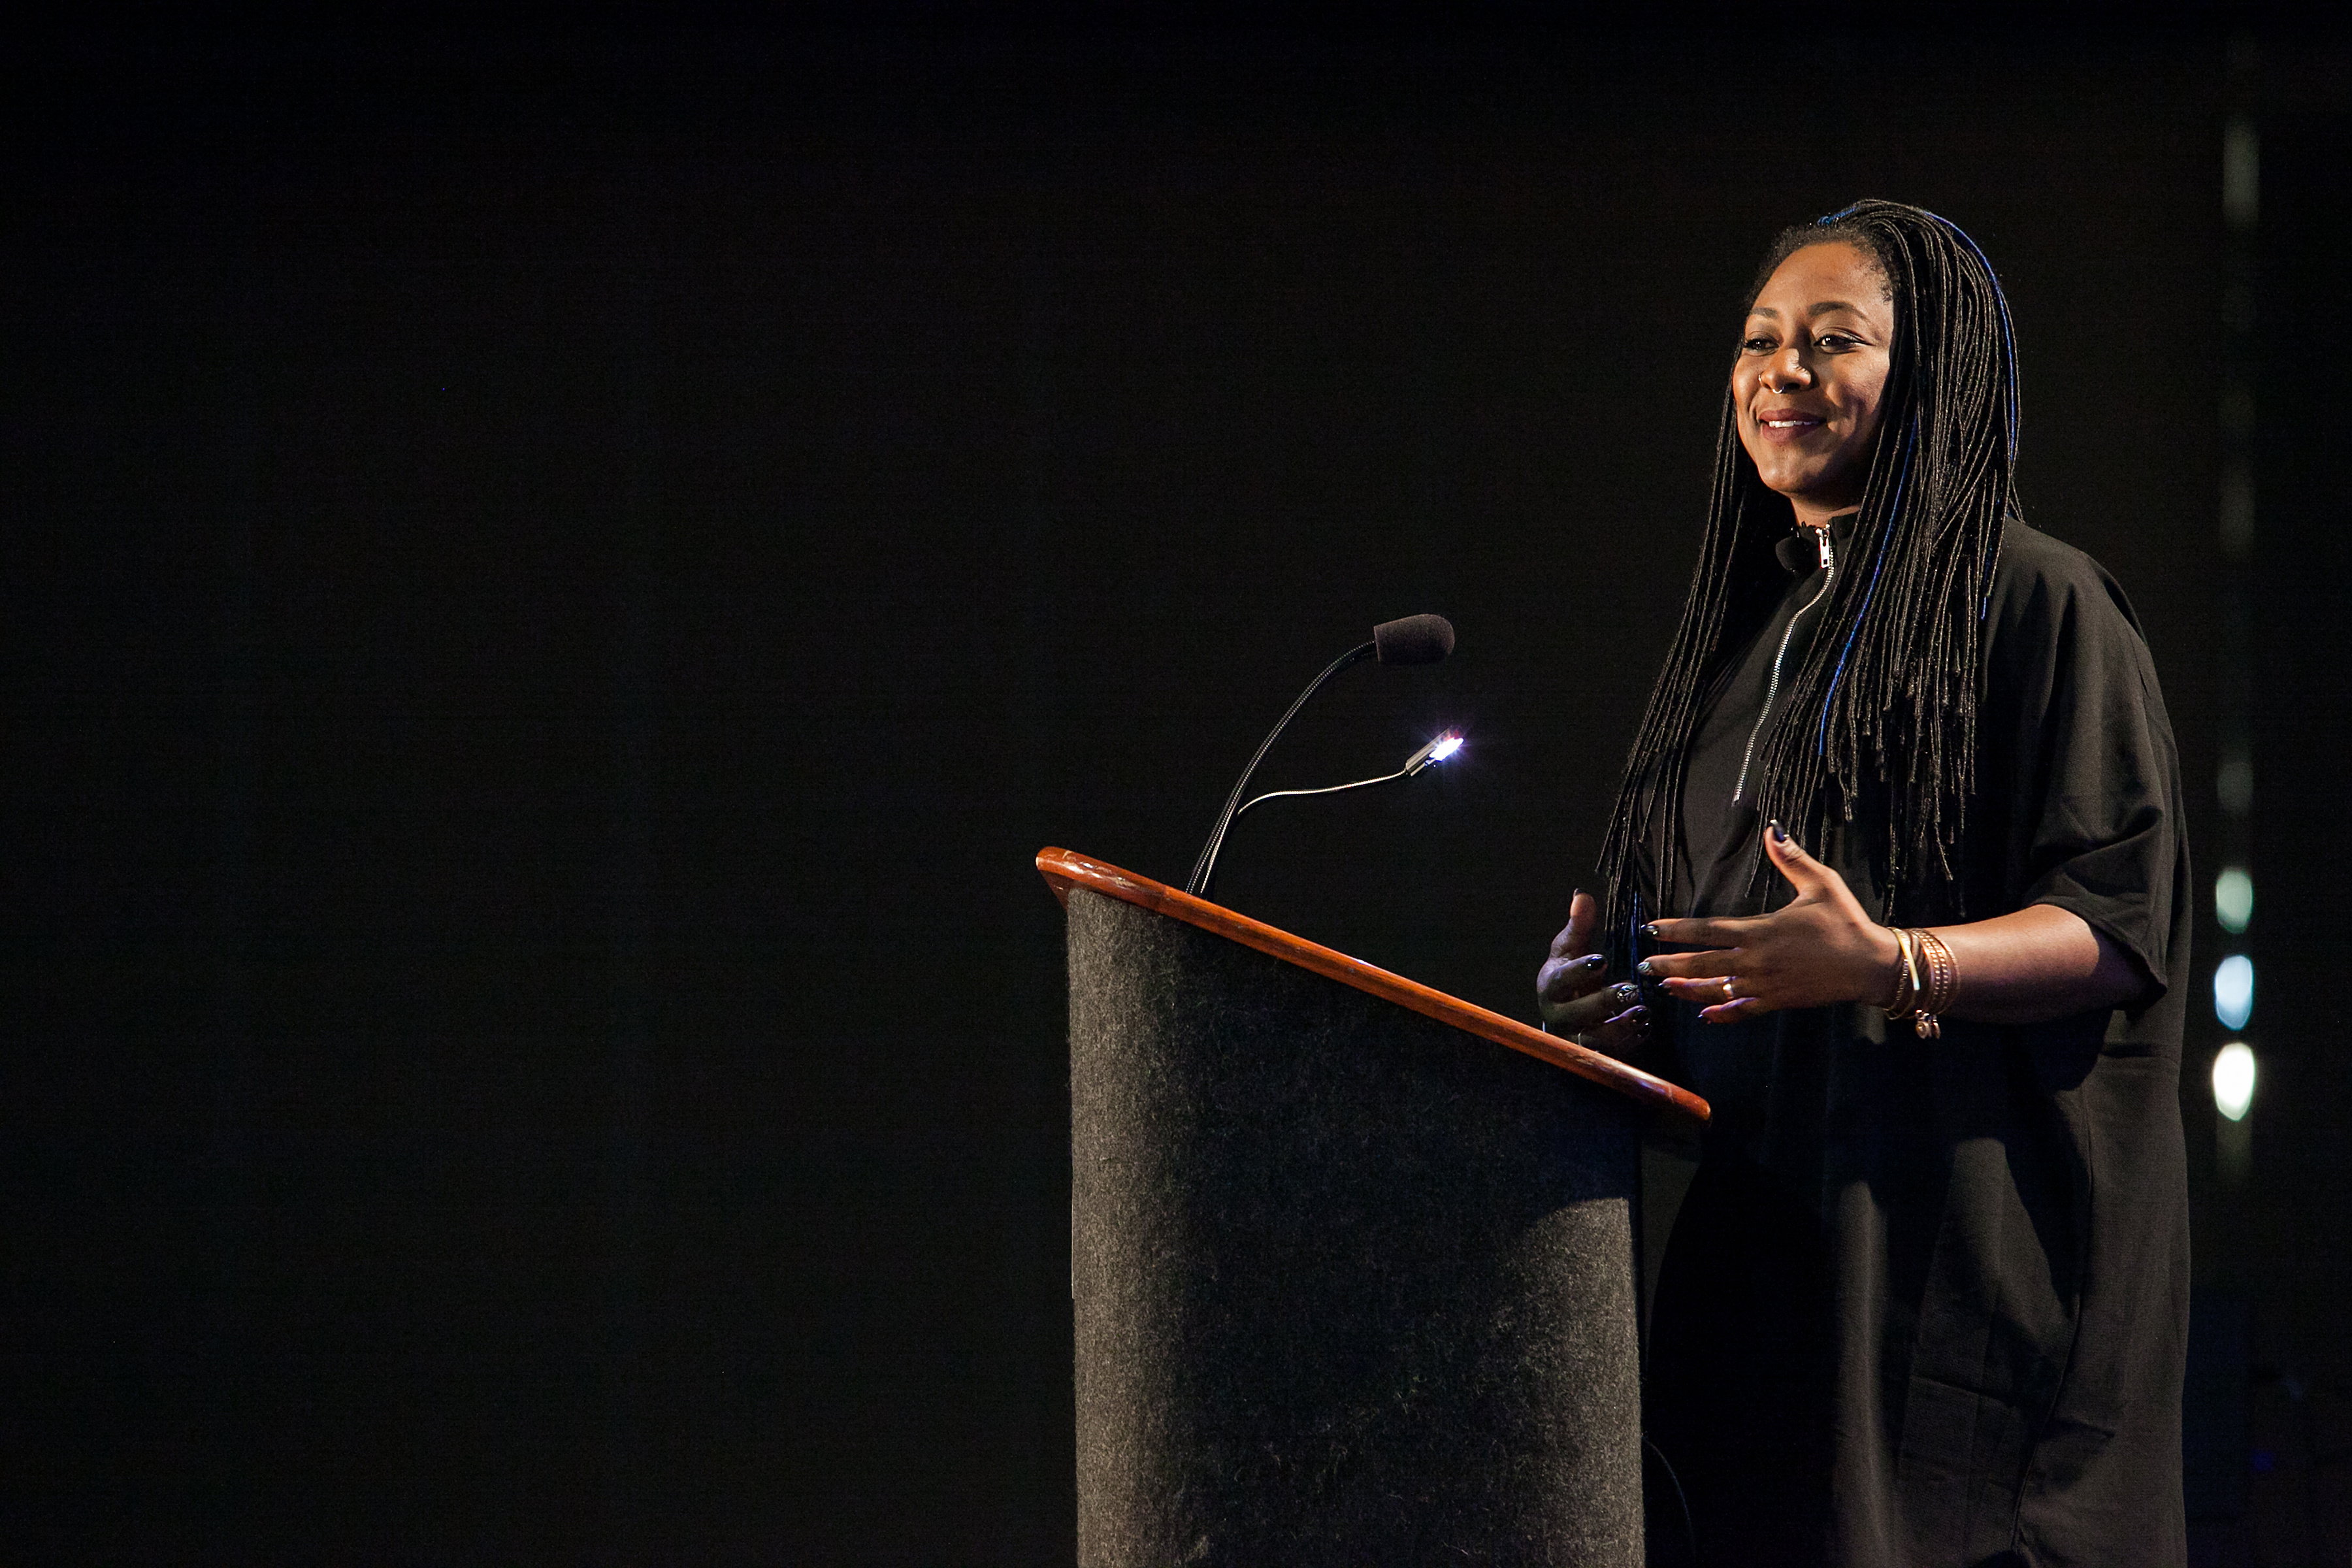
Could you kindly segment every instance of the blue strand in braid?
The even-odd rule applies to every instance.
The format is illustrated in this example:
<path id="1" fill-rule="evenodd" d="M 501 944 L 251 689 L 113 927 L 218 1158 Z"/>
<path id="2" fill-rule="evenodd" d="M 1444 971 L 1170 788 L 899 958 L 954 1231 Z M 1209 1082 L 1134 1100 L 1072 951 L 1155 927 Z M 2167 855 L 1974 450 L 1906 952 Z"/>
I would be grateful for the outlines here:
<path id="1" fill-rule="evenodd" d="M 2014 334 L 2009 308 L 1996 271 L 1972 238 L 1956 224 L 1930 212 L 1927 216 L 1956 236 L 1983 267 L 1992 298 L 1999 309 L 2007 373 L 2006 409 L 2008 428 L 2007 454 L 2013 466 L 2019 455 L 2021 428 Z"/>
<path id="2" fill-rule="evenodd" d="M 1835 693 L 1865 616 L 1875 595 L 1885 567 L 1889 539 L 1901 520 L 1904 493 L 1908 479 L 1916 433 L 1916 415 L 1913 425 L 1906 433 L 1895 486 L 1887 511 L 1887 521 L 1876 542 L 1871 583 L 1844 642 L 1822 706 L 1817 731 L 1816 754 L 1826 755 L 1826 731 L 1831 708 L 1830 699 Z"/>

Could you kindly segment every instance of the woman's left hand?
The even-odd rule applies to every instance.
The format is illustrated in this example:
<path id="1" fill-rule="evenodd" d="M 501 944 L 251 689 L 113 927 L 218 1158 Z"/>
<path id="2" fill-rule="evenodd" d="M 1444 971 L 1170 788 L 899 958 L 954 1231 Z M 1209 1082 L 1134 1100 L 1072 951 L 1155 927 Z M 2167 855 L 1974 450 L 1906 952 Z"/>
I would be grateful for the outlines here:
<path id="1" fill-rule="evenodd" d="M 1797 891 L 1795 901 L 1769 914 L 1752 918 L 1659 920 L 1648 929 L 1662 941 L 1702 947 L 1707 951 L 1653 956 L 1640 966 L 1643 973 L 1661 977 L 1669 993 L 1703 1005 L 1700 1019 L 1715 1024 L 1780 1010 L 1848 1002 L 1878 1002 L 1889 996 L 1899 949 L 1893 932 L 1871 920 L 1838 873 L 1804 852 L 1774 824 L 1765 832 L 1765 850 Z"/>

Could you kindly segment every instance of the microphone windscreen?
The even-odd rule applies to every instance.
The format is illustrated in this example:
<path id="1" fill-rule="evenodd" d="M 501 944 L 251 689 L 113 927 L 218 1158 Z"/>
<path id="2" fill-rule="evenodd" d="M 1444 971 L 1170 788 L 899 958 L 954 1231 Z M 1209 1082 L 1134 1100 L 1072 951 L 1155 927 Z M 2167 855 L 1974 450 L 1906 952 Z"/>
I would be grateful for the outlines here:
<path id="1" fill-rule="evenodd" d="M 1374 628 L 1373 637 L 1380 662 L 1401 665 L 1430 664 L 1444 660 L 1454 649 L 1455 638 L 1454 628 L 1444 616 L 1425 613 L 1382 623 Z"/>

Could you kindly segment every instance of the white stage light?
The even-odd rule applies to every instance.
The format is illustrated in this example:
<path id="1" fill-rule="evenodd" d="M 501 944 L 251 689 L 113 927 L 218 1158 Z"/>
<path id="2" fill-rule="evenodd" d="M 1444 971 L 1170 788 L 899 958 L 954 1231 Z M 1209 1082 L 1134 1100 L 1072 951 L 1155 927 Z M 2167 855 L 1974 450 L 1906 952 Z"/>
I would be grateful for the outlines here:
<path id="1" fill-rule="evenodd" d="M 2250 1047 L 2242 1042 L 2232 1042 L 2223 1047 L 2214 1058 L 2211 1075 L 2215 1104 L 2220 1113 L 2232 1121 L 2242 1120 L 2248 1112 L 2256 1084 L 2257 1071 L 2255 1058 Z"/>
<path id="2" fill-rule="evenodd" d="M 2217 921 L 2225 930 L 2232 933 L 2243 932 L 2249 924 L 2253 905 L 2253 885 L 2250 875 L 2242 867 L 2231 866 L 2222 870 L 2215 881 L 2214 899 Z"/>

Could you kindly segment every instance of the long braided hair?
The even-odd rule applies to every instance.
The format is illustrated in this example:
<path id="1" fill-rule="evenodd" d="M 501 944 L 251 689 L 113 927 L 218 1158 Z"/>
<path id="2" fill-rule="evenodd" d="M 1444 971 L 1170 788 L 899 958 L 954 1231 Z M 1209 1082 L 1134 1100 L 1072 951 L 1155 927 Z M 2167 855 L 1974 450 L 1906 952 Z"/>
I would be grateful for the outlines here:
<path id="1" fill-rule="evenodd" d="M 1869 792 L 1885 800 L 1883 838 L 1861 845 L 1892 903 L 1958 893 L 1958 855 L 1975 771 L 1982 622 L 2007 519 L 2017 511 L 2013 476 L 2020 421 L 2014 344 L 2006 302 L 1990 262 L 1958 226 L 1916 206 L 1869 199 L 1779 235 L 1748 296 L 1751 302 L 1783 258 L 1810 244 L 1848 243 L 1877 264 L 1895 307 L 1890 372 L 1859 514 L 1818 634 L 1758 752 L 1763 783 L 1754 797 L 1759 816 L 1780 820 L 1819 855 L 1835 833 L 1856 832 L 1858 805 Z M 1633 910 L 1633 851 L 1646 846 L 1659 898 L 1675 885 L 1679 812 L 1690 744 L 1712 683 L 1780 595 L 1773 549 L 1794 527 L 1788 500 L 1765 488 L 1739 438 L 1733 399 L 1727 389 L 1701 553 L 1678 628 L 1628 761 L 1599 870 L 1609 897 L 1606 930 L 1622 931 Z"/>

